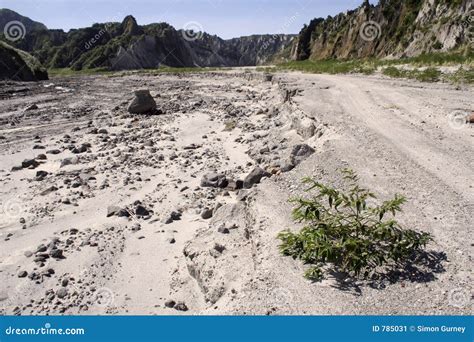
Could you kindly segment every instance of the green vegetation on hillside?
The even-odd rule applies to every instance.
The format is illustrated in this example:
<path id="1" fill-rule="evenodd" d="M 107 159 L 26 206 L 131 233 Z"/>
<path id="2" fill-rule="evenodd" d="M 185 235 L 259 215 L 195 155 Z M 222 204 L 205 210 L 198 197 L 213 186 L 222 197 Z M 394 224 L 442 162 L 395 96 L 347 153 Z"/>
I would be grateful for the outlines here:
<path id="1" fill-rule="evenodd" d="M 416 57 L 396 59 L 369 59 L 347 60 L 338 60 L 334 59 L 315 61 L 311 60 L 295 61 L 280 64 L 275 67 L 263 68 L 257 68 L 258 71 L 273 72 L 289 70 L 311 73 L 341 74 L 354 73 L 360 73 L 369 75 L 379 71 L 384 75 L 396 78 L 405 78 L 414 79 L 425 82 L 433 82 L 441 80 L 453 83 L 473 83 L 474 79 L 474 55 L 471 51 L 467 53 L 443 53 L 423 54 Z M 453 73 L 443 74 L 438 67 L 461 66 L 460 69 Z"/>
<path id="2" fill-rule="evenodd" d="M 32 81 L 49 79 L 46 71 L 38 60 L 29 54 L 13 47 L 1 41 L 0 42 L 0 79 L 11 79 L 21 81 Z"/>

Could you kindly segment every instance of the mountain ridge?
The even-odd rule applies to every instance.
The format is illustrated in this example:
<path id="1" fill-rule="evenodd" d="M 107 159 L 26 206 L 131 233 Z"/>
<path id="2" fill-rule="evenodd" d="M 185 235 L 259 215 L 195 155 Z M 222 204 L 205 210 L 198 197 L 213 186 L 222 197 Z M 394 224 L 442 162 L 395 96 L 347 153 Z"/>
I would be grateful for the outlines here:
<path id="1" fill-rule="evenodd" d="M 155 68 L 162 66 L 179 67 L 219 67 L 250 66 L 268 63 L 274 55 L 289 47 L 295 35 L 255 35 L 224 40 L 215 35 L 187 30 L 178 30 L 166 23 L 156 23 L 144 25 L 139 25 L 133 16 L 127 15 L 121 23 L 116 22 L 95 24 L 90 27 L 69 30 L 67 33 L 62 30 L 50 30 L 43 28 L 35 29 L 27 33 L 24 38 L 12 44 L 16 47 L 32 54 L 37 58 L 48 68 L 63 68 L 67 67 L 77 70 L 95 68 L 104 68 L 113 70 Z"/>

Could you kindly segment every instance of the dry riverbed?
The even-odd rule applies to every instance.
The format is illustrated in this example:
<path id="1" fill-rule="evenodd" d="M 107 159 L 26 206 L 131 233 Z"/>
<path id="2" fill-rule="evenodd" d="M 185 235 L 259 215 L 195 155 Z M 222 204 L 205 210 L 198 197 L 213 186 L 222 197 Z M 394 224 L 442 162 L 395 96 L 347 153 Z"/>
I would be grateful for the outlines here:
<path id="1" fill-rule="evenodd" d="M 59 78 L 37 83 L 0 83 L 0 312 L 6 314 L 467 314 L 471 313 L 472 279 L 472 234 L 474 202 L 473 126 L 458 118 L 473 111 L 472 88 L 457 89 L 446 84 L 426 84 L 373 77 L 284 74 L 266 76 L 257 72 L 224 72 L 175 75 L 137 74 Z M 350 167 L 360 174 L 363 185 L 369 187 L 383 200 L 399 192 L 409 199 L 399 221 L 409 228 L 430 232 L 434 237 L 428 257 L 376 281 L 345 281 L 336 274 L 318 284 L 303 279 L 304 265 L 279 254 L 276 236 L 283 229 L 300 227 L 291 221 L 288 197 L 302 193 L 301 177 L 312 175 L 325 182 L 339 184 L 337 169 Z M 134 89 L 149 89 L 158 106 L 157 115 L 128 114 L 127 109 Z"/>

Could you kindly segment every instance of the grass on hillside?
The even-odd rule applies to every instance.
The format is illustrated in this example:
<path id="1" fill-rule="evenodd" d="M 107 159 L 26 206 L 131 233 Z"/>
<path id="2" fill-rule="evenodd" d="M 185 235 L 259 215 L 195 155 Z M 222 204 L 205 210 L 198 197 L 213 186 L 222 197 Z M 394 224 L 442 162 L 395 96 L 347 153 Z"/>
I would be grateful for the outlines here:
<path id="1" fill-rule="evenodd" d="M 313 73 L 338 74 L 359 73 L 369 75 L 375 73 L 378 69 L 383 74 L 390 77 L 415 79 L 424 82 L 435 82 L 441 80 L 453 83 L 474 83 L 474 54 L 471 52 L 467 54 L 453 53 L 424 54 L 417 57 L 387 60 L 375 59 L 345 60 L 337 60 L 333 59 L 329 60 L 313 61 L 308 60 L 302 61 L 292 61 L 280 64 L 275 67 L 257 68 L 258 71 L 268 72 L 287 71 L 285 70 Z M 453 66 L 461 64 L 461 68 L 453 74 L 444 74 L 437 68 L 444 66 Z M 411 68 L 405 69 L 399 67 L 406 64 Z"/>

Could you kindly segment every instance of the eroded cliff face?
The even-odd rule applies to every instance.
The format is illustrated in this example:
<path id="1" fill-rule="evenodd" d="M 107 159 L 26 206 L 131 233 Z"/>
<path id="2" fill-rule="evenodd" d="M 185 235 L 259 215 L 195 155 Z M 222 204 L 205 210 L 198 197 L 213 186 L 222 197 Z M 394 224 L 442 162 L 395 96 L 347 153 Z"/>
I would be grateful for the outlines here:
<path id="1" fill-rule="evenodd" d="M 202 34 L 198 39 L 183 39 L 184 35 L 182 31 L 172 31 L 166 36 L 145 35 L 127 46 L 120 46 L 115 56 L 110 59 L 112 69 L 156 68 L 162 65 L 177 67 L 219 67 L 252 66 L 264 64 L 270 62 L 275 55 L 291 45 L 293 36 L 285 35 L 257 35 L 226 40 L 207 34 Z"/>
<path id="2" fill-rule="evenodd" d="M 91 27 L 71 30 L 67 32 L 60 30 L 48 30 L 44 25 L 35 27 L 30 26 L 23 38 L 12 43 L 16 48 L 27 51 L 33 55 L 49 68 L 62 68 L 67 67 L 77 70 L 93 68 L 106 68 L 114 70 L 129 69 L 154 68 L 162 66 L 181 67 L 224 67 L 260 65 L 271 61 L 275 54 L 290 48 L 294 35 L 256 35 L 226 40 L 206 33 L 178 30 L 166 23 L 151 24 L 142 26 L 138 25 L 133 16 L 128 16 L 120 23 L 115 22 L 109 23 L 95 24 Z M 31 20 L 12 11 L 0 10 L 0 22 L 3 15 L 8 15 L 8 19 L 26 20 Z M 0 39 L 6 40 L 4 36 L 0 32 Z"/>
<path id="3" fill-rule="evenodd" d="M 291 57 L 295 60 L 337 58 L 393 57 L 414 56 L 424 53 L 435 52 L 444 52 L 472 46 L 473 36 L 473 0 L 381 0 L 377 6 L 370 5 L 366 0 L 358 9 L 324 19 L 318 18 L 313 20 L 303 28 L 292 46 Z"/>

